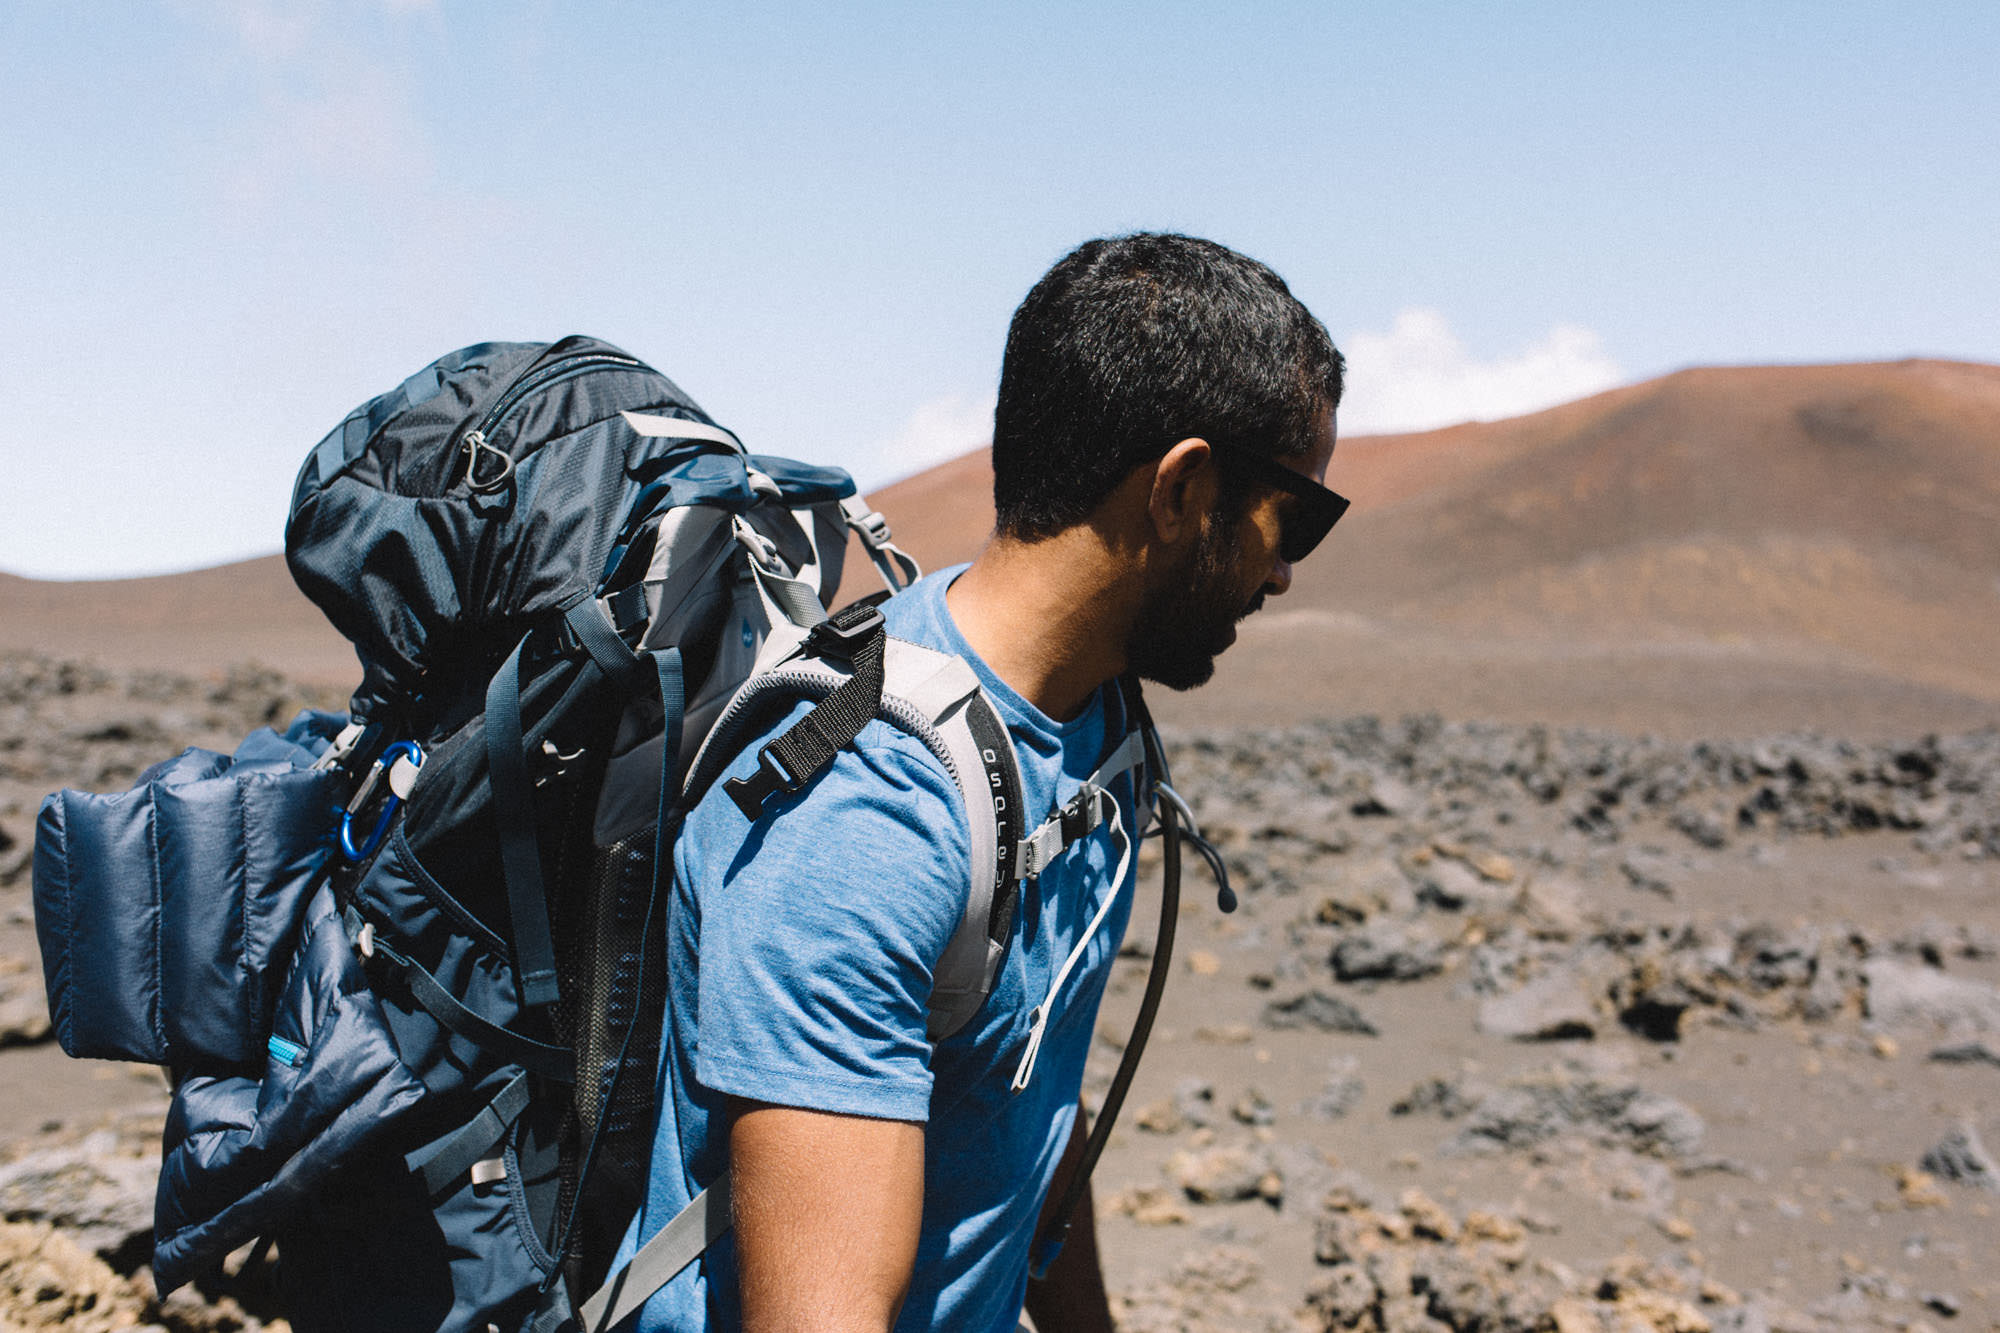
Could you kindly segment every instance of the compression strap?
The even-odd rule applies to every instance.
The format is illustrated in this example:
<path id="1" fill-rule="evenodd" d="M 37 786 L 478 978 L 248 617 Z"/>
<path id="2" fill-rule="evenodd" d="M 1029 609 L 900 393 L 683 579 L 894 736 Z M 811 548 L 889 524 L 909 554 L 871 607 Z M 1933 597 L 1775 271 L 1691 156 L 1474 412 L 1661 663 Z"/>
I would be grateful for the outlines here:
<path id="1" fill-rule="evenodd" d="M 697 1196 L 634 1254 L 632 1258 L 578 1308 L 572 1324 L 553 1319 L 545 1329 L 539 1319 L 531 1333 L 554 1333 L 558 1329 L 573 1329 L 588 1333 L 603 1333 L 627 1318 L 711 1246 L 731 1225 L 729 1177 L 726 1172 Z"/>
<path id="2" fill-rule="evenodd" d="M 471 1121 L 430 1144 L 407 1155 L 406 1163 L 422 1180 L 425 1190 L 434 1199 L 446 1192 L 458 1178 L 470 1172 L 477 1162 L 487 1158 L 530 1103 L 529 1075 L 522 1073 L 509 1082 Z"/>

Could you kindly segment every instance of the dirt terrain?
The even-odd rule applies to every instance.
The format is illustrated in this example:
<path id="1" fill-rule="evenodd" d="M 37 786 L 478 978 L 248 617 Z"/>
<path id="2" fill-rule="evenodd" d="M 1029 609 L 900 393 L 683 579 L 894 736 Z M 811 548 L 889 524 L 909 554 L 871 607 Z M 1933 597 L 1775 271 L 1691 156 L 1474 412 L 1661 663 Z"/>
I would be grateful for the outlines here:
<path id="1" fill-rule="evenodd" d="M 1188 865 L 1168 1001 L 1096 1189 L 1108 1269 L 1126 1330 L 1705 1330 L 2000 1327 L 2000 854 L 2000 367 L 1915 363 L 1690 371 L 1514 421 L 1342 443 L 1328 480 L 1357 503 L 1289 595 L 1252 620 L 1206 690 L 1153 700 L 1171 738 L 1176 782 L 1227 860 L 1242 906 L 1225 917 L 1198 859 Z M 307 703 L 336 706 L 355 676 L 351 655 L 271 558 L 194 574 L 103 585 L 0 580 L 0 1327 L 234 1329 L 272 1319 L 264 1265 L 238 1259 L 203 1292 L 155 1303 L 144 1270 L 163 1083 L 154 1069 L 66 1060 L 49 1040 L 29 908 L 28 867 L 36 803 L 57 785 L 113 790 L 186 743 L 222 747 Z M 874 496 L 927 567 L 971 555 L 990 523 L 985 458 L 972 455 Z M 1150 863 L 1086 1088 L 1101 1095 L 1143 984 L 1158 897 Z"/>

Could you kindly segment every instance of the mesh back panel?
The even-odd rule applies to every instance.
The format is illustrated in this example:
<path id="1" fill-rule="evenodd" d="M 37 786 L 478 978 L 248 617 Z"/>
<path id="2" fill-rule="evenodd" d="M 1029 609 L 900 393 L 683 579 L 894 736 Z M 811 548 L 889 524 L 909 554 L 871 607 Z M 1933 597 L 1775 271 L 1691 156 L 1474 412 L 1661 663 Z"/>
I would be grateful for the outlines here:
<path id="1" fill-rule="evenodd" d="M 610 1256 L 643 1195 L 653 1128 L 654 1081 L 665 995 L 663 894 L 649 931 L 644 927 L 653 881 L 653 841 L 650 831 L 603 848 L 588 844 L 588 819 L 578 821 L 584 850 L 563 880 L 562 987 L 569 1018 L 564 1028 L 577 1055 L 577 1077 L 571 1115 L 573 1133 L 559 1206 L 566 1216 L 580 1188 L 585 1196 L 568 1262 L 578 1290 L 591 1290 L 607 1271 Z M 602 1118 L 602 1135 L 588 1181 L 578 1179 L 591 1137 Z M 625 1068 L 617 1073 L 621 1048 L 625 1054 Z M 609 1105 L 604 1100 L 617 1074 Z"/>

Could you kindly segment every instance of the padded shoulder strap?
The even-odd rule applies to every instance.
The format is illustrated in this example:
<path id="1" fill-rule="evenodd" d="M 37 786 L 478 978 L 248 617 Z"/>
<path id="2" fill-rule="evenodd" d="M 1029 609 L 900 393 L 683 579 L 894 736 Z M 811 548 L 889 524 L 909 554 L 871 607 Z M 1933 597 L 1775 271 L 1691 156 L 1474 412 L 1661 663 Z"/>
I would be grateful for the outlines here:
<path id="1" fill-rule="evenodd" d="M 967 1024 L 990 993 L 1010 938 L 1019 881 L 1013 850 L 1020 839 L 1022 798 L 1018 761 L 1006 729 L 970 667 L 961 658 L 893 639 L 885 692 L 909 700 L 928 715 L 949 752 L 968 821 L 970 875 L 966 908 L 934 974 L 926 1032 L 934 1042 L 954 1034 Z"/>
<path id="2" fill-rule="evenodd" d="M 989 992 L 1010 935 L 1018 888 L 1015 860 L 1022 827 L 1019 768 L 1011 742 L 971 668 L 959 657 L 889 636 L 883 656 L 883 687 L 877 716 L 922 741 L 958 785 L 968 820 L 970 871 L 965 911 L 936 971 L 928 1032 L 936 1041 L 966 1024 Z M 851 679 L 846 662 L 808 655 L 803 645 L 746 680 L 711 731 L 690 771 L 682 803 L 692 805 L 758 733 L 798 700 L 824 700 Z"/>

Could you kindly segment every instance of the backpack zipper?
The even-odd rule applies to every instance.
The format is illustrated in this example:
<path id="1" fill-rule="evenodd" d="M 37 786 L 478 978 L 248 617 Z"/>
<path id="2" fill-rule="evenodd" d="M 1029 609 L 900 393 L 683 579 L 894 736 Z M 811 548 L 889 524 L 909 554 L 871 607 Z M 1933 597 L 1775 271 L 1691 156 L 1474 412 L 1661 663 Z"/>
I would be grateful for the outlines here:
<path id="1" fill-rule="evenodd" d="M 476 493 L 488 493 L 504 487 L 512 476 L 516 459 L 490 442 L 490 435 L 528 396 L 571 378 L 599 370 L 647 368 L 638 359 L 613 353 L 585 352 L 570 354 L 528 372 L 510 386 L 475 428 L 461 437 L 459 449 L 466 455 L 465 484 Z M 480 459 L 482 452 L 496 456 L 493 470 L 481 476 Z"/>

